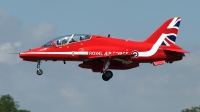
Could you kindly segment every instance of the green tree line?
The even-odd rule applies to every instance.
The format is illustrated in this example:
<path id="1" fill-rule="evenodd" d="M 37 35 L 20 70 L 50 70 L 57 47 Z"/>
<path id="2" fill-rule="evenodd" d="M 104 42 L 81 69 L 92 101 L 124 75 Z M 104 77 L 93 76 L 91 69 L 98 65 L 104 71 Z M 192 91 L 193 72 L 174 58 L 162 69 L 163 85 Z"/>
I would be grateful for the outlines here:
<path id="1" fill-rule="evenodd" d="M 189 108 L 182 110 L 182 112 L 200 112 L 200 106 L 196 106 L 198 107 L 191 107 L 191 109 L 187 109 Z"/>
<path id="2" fill-rule="evenodd" d="M 30 110 L 26 110 L 18 109 L 20 106 L 19 107 L 19 102 L 15 101 L 14 102 L 14 98 L 8 94 L 6 95 L 1 95 L 0 100 L 0 112 L 30 112 Z M 191 109 L 188 109 L 188 108 L 181 111 L 182 112 L 200 112 L 200 106 L 196 107 L 191 107 Z"/>
<path id="3" fill-rule="evenodd" d="M 14 98 L 8 94 L 6 95 L 1 95 L 0 100 L 0 112 L 31 112 L 28 110 L 17 109 L 19 108 L 19 102 L 15 101 L 14 102 Z"/>

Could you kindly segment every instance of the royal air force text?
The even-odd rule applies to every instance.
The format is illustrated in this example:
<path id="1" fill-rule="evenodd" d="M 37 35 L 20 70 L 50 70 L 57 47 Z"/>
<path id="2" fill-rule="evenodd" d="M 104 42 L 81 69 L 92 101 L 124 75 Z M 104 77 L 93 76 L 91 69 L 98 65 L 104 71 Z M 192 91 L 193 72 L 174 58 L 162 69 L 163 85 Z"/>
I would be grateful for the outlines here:
<path id="1" fill-rule="evenodd" d="M 105 55 L 103 56 L 116 55 L 127 55 L 129 53 L 127 52 L 112 52 L 108 51 L 108 52 L 94 51 L 90 51 L 89 53 L 88 51 L 88 55 L 96 55 L 101 56 Z"/>

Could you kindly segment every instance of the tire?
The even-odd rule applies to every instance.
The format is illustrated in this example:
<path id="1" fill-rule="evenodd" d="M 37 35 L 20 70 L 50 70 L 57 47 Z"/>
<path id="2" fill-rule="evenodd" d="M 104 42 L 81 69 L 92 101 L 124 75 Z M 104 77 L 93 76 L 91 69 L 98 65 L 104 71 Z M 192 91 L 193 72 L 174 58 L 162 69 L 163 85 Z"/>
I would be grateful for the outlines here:
<path id="1" fill-rule="evenodd" d="M 40 69 L 39 69 L 36 71 L 37 75 L 42 75 L 43 73 L 44 72 Z"/>
<path id="2" fill-rule="evenodd" d="M 103 73 L 102 78 L 104 81 L 108 81 L 109 80 L 113 77 L 113 73 L 110 71 L 105 71 L 107 72 Z"/>

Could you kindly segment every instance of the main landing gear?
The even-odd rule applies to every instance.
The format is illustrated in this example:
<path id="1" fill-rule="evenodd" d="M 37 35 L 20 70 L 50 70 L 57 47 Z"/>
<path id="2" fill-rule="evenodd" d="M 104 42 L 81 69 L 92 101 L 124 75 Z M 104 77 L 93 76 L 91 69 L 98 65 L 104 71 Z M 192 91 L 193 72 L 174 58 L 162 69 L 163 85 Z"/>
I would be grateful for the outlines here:
<path id="1" fill-rule="evenodd" d="M 37 69 L 36 73 L 39 75 L 42 75 L 43 73 L 42 69 L 40 69 L 41 60 L 38 60 L 37 63 Z"/>
<path id="2" fill-rule="evenodd" d="M 104 61 L 103 59 L 103 64 L 102 71 L 103 75 L 102 73 L 102 78 L 104 81 L 108 81 L 109 80 L 113 77 L 113 73 L 112 72 L 108 70 L 110 63 L 110 61 L 106 59 Z"/>
<path id="3" fill-rule="evenodd" d="M 103 73 L 102 78 L 104 81 L 108 81 L 109 80 L 113 77 L 113 73 L 111 71 L 107 70 L 104 72 Z"/>

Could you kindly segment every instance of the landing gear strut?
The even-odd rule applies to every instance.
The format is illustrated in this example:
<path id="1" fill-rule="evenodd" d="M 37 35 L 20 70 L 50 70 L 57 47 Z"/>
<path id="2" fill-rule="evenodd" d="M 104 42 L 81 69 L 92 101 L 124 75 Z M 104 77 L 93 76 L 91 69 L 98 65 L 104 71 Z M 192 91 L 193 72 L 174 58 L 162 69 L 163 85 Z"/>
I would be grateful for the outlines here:
<path id="1" fill-rule="evenodd" d="M 42 69 L 40 69 L 41 60 L 38 60 L 37 63 L 37 69 L 36 73 L 39 75 L 42 75 L 43 73 Z"/>
<path id="2" fill-rule="evenodd" d="M 102 76 L 102 78 L 104 81 L 108 81 L 109 80 L 113 77 L 113 73 L 110 71 L 108 70 L 104 72 Z"/>

